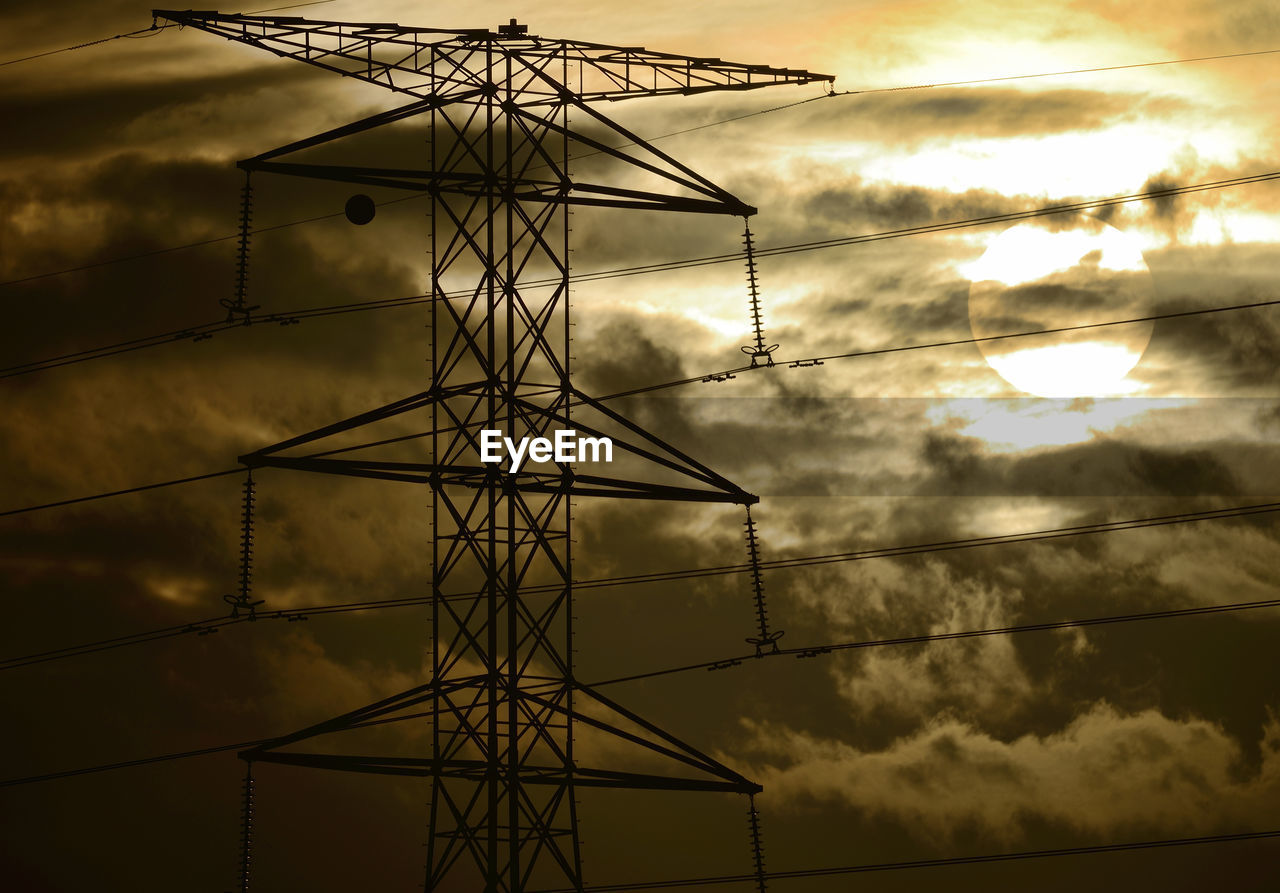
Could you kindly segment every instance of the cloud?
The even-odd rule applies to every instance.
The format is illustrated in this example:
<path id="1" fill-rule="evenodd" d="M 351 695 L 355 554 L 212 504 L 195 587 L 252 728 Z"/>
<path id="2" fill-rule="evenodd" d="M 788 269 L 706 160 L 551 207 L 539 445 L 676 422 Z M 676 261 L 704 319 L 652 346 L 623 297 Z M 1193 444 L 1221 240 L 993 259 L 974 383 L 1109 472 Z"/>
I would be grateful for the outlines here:
<path id="1" fill-rule="evenodd" d="M 921 456 L 932 474 L 922 482 L 919 492 L 923 495 L 1004 495 L 1073 497 L 1109 495 L 1152 495 L 1175 496 L 1214 495 L 1230 496 L 1239 492 L 1231 472 L 1214 453 L 1203 449 L 1145 448 L 1110 439 L 1096 439 L 1091 442 L 1037 451 L 1033 454 L 1014 457 L 983 455 L 981 441 L 934 431 L 925 433 Z"/>
<path id="2" fill-rule="evenodd" d="M 1273 800 L 1280 791 L 1280 725 L 1273 717 L 1263 733 L 1263 760 L 1256 772 L 1240 773 L 1241 747 L 1218 726 L 1197 718 L 1172 718 L 1152 709 L 1126 714 L 1104 702 L 1093 705 L 1064 727 L 1044 735 L 1028 734 L 1001 741 L 963 722 L 941 717 L 879 752 L 862 751 L 843 743 L 743 720 L 753 754 L 748 761 L 771 801 L 791 810 L 815 808 L 825 802 L 839 802 L 877 819 L 894 821 L 918 836 L 945 839 L 970 822 L 1006 844 L 1021 839 L 1032 822 L 1046 822 L 1094 837 L 1110 838 L 1140 834 L 1190 835 L 1230 828 L 1264 826 L 1274 819 Z"/>
<path id="3" fill-rule="evenodd" d="M 858 139 L 889 143 L 897 147 L 918 147 L 925 141 L 962 138 L 971 139 L 1040 136 L 1102 129 L 1123 122 L 1170 116 L 1188 110 L 1185 101 L 1128 92 L 1065 88 L 1039 88 L 988 86 L 981 88 L 944 86 L 923 90 L 839 98 L 815 104 L 796 113 L 815 134 L 843 131 L 856 133 Z"/>
<path id="4" fill-rule="evenodd" d="M 618 699 L 702 749 L 747 759 L 769 791 L 846 843 L 858 812 L 909 858 L 925 835 L 979 852 L 1034 833 L 1115 837 L 1271 826 L 1280 735 L 1268 713 L 1276 621 L 1269 611 L 873 650 L 806 661 L 775 660 L 630 684 Z M 1254 400 L 1087 401 L 1016 399 L 972 344 L 757 371 L 618 400 L 616 408 L 754 493 L 766 560 L 1183 512 L 1275 493 L 1274 317 L 1259 310 L 1161 323 L 1136 375 L 1155 396 L 1256 395 Z M 1113 174 L 1114 127 L 1158 146 L 1140 151 L 1121 191 L 1252 173 L 1273 157 L 1248 77 L 1265 63 L 1236 60 L 1237 69 L 1173 66 L 1039 86 L 948 89 L 825 100 L 675 137 L 658 145 L 762 210 L 751 224 L 761 246 L 782 245 L 1021 210 L 1075 197 Z M 0 196 L 1 279 L 231 234 L 242 180 L 231 161 L 373 110 L 371 90 L 201 34 L 173 32 L 50 58 L 0 90 L 13 129 Z M 8 381 L 0 441 L 8 497 L 4 508 L 232 466 L 237 454 L 427 388 L 425 312 L 420 307 L 241 330 Z M 258 737 L 316 721 L 424 680 L 425 610 L 411 608 L 239 627 L 30 668 L 12 687 L 23 722 L 8 742 L 12 775 Z M 1270 515 L 1238 520 L 766 572 L 770 616 L 792 646 L 1272 598 L 1280 544 Z M 239 482 L 235 477 L 10 519 L 0 557 L 12 606 L 5 654 L 23 653 L 216 615 L 236 573 Z M 1160 49 L 1236 33 L 1236 13 L 1184 4 L 1113 11 L 1132 33 L 1091 34 L 1098 13 L 989 5 L 925 27 L 940 7 L 843 6 L 780 17 L 767 7 L 698 9 L 713 30 L 695 37 L 672 4 L 660 19 L 606 6 L 541 10 L 535 31 L 578 18 L 605 40 L 632 27 L 685 36 L 652 44 L 753 60 L 772 46 L 793 64 L 863 52 L 889 84 L 903 72 L 1021 70 L 1173 56 Z M 787 358 L 970 337 L 968 284 L 961 269 L 997 230 L 974 229 L 760 259 L 766 331 Z M 425 595 L 429 590 L 429 489 L 277 471 L 260 474 L 255 590 L 270 607 Z M 741 262 L 575 285 L 574 373 L 579 387 L 599 395 L 739 365 L 750 330 Z M 8 288 L 2 350 L 16 362 L 215 318 L 234 278 L 231 241 Z M 578 592 L 575 672 L 591 680 L 740 653 L 753 626 L 752 596 L 742 574 Z M 385 206 L 368 228 L 321 221 L 255 238 L 250 297 L 270 310 L 420 293 L 428 276 L 426 202 Z M 1150 236 L 1158 309 L 1190 309 L 1270 294 L 1277 258 L 1264 224 L 1275 209 L 1274 189 L 1251 187 L 1116 209 L 1112 222 Z M 45 829 L 87 809 L 105 827 L 122 816 L 190 874 L 232 850 L 238 768 L 230 758 L 31 792 Z M 364 777 L 336 781 L 283 769 L 262 788 L 284 850 L 270 849 L 284 885 L 359 886 L 316 866 L 316 839 L 329 859 L 421 844 L 425 794 L 397 778 L 387 811 Z M 579 578 L 744 562 L 741 507 L 580 500 L 574 508 L 574 572 Z M 572 219 L 575 272 L 739 251 L 741 220 L 577 209 Z M 617 105 L 637 134 L 654 135 L 818 93 L 813 90 Z M 110 832 L 75 872 L 24 814 L 13 855 L 69 871 L 64 890 L 137 876 Z M 256 222 L 267 225 L 341 210 L 347 186 L 256 175 Z M 410 127 L 330 151 L 341 164 L 422 158 L 421 132 Z M 1033 188 L 1003 191 L 975 175 L 940 188 L 951 168 L 966 171 L 978 143 L 993 169 L 1032 156 Z M 632 850 L 631 828 L 673 828 L 667 798 L 607 812 Z M 25 3 L 53 46 L 53 20 L 87 29 L 92 19 Z M 1067 315 L 1090 312 L 1103 296 L 1058 283 Z M 614 183 L 626 174 L 597 157 L 575 166 L 575 174 Z M 200 803 L 197 830 L 157 826 L 155 819 Z M 344 840 L 326 819 L 331 806 L 363 826 Z M 601 872 L 618 862 L 583 820 Z M 83 39 L 124 30 L 113 14 Z M 1237 244 L 1204 235 L 1218 218 Z M 1042 155 L 1062 143 L 1099 154 Z M 430 25 L 401 3 L 392 18 Z M 742 854 L 738 838 L 706 855 Z M 385 743 L 422 745 L 409 729 Z"/>

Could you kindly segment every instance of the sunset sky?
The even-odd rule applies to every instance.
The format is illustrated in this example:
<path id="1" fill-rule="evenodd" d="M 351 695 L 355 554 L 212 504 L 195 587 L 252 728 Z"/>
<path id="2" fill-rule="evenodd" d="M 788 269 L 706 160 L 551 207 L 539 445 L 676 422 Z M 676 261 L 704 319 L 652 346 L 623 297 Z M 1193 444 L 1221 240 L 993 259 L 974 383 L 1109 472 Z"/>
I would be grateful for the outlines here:
<path id="1" fill-rule="evenodd" d="M 768 249 L 1280 171 L 1279 53 L 1028 79 L 995 78 L 1280 49 L 1280 9 L 1273 1 L 987 2 L 424 3 L 335 0 L 284 16 L 490 29 L 516 16 L 537 34 L 835 74 L 834 97 L 818 85 L 601 104 L 599 108 L 752 206 L 755 242 Z M 614 685 L 610 695 L 758 782 L 768 868 L 781 871 L 1280 829 L 1280 611 L 1268 609 L 777 658 Z M 614 406 L 750 492 L 768 561 L 1280 502 L 1280 307 L 1262 307 L 1026 339 L 937 347 L 758 370 L 619 400 Z M 0 67 L 0 367 L 220 320 L 234 281 L 234 242 L 224 241 L 50 276 L 42 275 L 232 234 L 239 214 L 240 159 L 403 102 L 384 91 L 197 31 L 172 29 Z M 1280 180 L 1115 206 L 1095 216 L 1052 217 L 763 257 L 759 269 L 765 326 L 783 361 L 1280 299 Z M 245 328 L 0 380 L 0 511 L 233 468 L 238 455 L 428 387 L 426 305 L 421 305 Z M 5 779 L 280 735 L 426 681 L 430 635 L 421 606 L 246 624 L 3 671 Z M 1280 550 L 1273 513 L 766 572 L 770 616 L 790 648 L 1275 599 Z M 240 478 L 233 476 L 0 518 L 1 659 L 220 616 L 238 573 Z M 230 889 L 235 872 L 242 763 L 227 753 L 3 789 L 0 887 L 21 891 Z M 428 594 L 430 494 L 422 487 L 266 470 L 259 474 L 255 593 L 271 610 Z M 426 836 L 425 783 L 264 766 L 259 775 L 255 890 L 417 890 Z M 578 283 L 573 294 L 577 386 L 596 395 L 738 367 L 751 336 L 742 263 Z M 577 596 L 577 674 L 588 682 L 744 654 L 755 616 L 744 574 L 584 590 Z M 773 882 L 774 890 L 1273 890 L 1280 849 L 1275 840 Z M 367 228 L 331 217 L 254 238 L 250 298 L 267 313 L 413 295 L 428 289 L 425 202 L 389 204 Z M 596 884 L 750 872 L 745 802 L 728 794 L 600 792 L 581 797 L 586 880 Z M 575 515 L 575 574 L 583 579 L 745 562 L 740 507 L 581 500 Z M 743 235 L 737 218 L 575 210 L 573 271 L 583 273 L 737 252 Z M 134 3 L 9 0 L 0 14 L 0 62 L 148 27 L 151 8 Z M 340 212 L 349 186 L 255 175 L 255 227 Z M 355 163 L 413 163 L 425 133 L 415 124 L 365 142 Z M 597 156 L 577 169 L 609 183 L 626 176 Z"/>

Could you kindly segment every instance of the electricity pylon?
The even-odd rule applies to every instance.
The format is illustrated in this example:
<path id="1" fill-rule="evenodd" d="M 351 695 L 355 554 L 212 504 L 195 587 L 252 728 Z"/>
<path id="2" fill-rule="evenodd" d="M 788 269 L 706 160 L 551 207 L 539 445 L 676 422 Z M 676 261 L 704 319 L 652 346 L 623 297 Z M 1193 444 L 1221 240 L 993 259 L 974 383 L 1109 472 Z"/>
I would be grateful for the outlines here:
<path id="1" fill-rule="evenodd" d="M 428 193 L 431 201 L 431 379 L 425 391 L 240 457 L 249 469 L 270 466 L 428 484 L 432 493 L 432 678 L 420 686 L 241 753 L 242 759 L 359 772 L 428 777 L 432 787 L 425 887 L 517 892 L 533 885 L 583 886 L 574 789 L 586 787 L 756 793 L 760 786 L 575 679 L 573 664 L 571 498 L 584 496 L 752 504 L 756 497 L 575 387 L 570 377 L 569 210 L 572 205 L 747 216 L 756 210 L 594 109 L 599 101 L 831 81 L 828 75 L 530 35 L 514 20 L 494 31 L 438 29 L 159 9 L 154 15 L 389 89 L 410 98 L 408 104 L 277 148 L 239 163 L 246 172 L 268 172 Z M 612 439 L 620 458 L 611 474 L 589 473 L 580 465 L 545 463 L 520 469 L 479 461 L 479 431 L 498 429 L 511 438 L 548 436 L 559 428 Z M 284 157 L 422 115 L 429 122 L 430 156 L 420 169 L 287 162 Z M 430 755 L 367 756 L 316 752 L 318 737 L 424 715 L 430 722 Z M 430 414 L 429 455 L 391 456 L 333 444 L 413 414 Z M 590 765 L 575 751 L 575 733 L 641 754 L 664 771 L 640 772 Z M 570 143 L 627 166 L 624 186 L 575 180 L 569 176 Z M 234 310 L 250 321 L 240 276 Z M 387 444 L 422 444 L 404 435 L 381 439 Z M 571 112 L 589 127 L 572 129 Z"/>

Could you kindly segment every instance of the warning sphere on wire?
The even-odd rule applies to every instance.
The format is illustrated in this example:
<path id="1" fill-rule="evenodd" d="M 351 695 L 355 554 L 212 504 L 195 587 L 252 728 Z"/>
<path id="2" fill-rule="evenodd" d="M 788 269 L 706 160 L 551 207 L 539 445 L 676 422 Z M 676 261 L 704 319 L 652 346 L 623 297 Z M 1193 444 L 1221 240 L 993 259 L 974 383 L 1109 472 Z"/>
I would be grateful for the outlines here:
<path id="1" fill-rule="evenodd" d="M 345 215 L 350 222 L 357 225 L 365 225 L 374 219 L 376 208 L 374 202 L 370 197 L 364 194 L 357 194 L 350 197 L 345 204 Z"/>

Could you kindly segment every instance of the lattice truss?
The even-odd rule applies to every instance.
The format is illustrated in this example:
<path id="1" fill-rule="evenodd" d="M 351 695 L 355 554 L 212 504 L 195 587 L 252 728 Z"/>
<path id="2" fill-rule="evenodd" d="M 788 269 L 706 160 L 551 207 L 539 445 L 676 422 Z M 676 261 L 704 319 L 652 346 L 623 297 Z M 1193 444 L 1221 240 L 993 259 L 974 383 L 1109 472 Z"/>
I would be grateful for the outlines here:
<path id="1" fill-rule="evenodd" d="M 574 788 L 595 787 L 756 793 L 760 786 L 583 684 L 574 677 L 570 498 L 591 496 L 752 504 L 756 497 L 582 392 L 570 381 L 569 207 L 581 205 L 749 216 L 754 209 L 590 107 L 595 101 L 829 81 L 828 75 L 527 35 L 514 21 L 498 30 L 447 30 L 198 12 L 157 11 L 155 15 L 413 97 L 408 104 L 241 161 L 243 169 L 424 192 L 431 196 L 431 380 L 421 393 L 242 456 L 248 468 L 269 466 L 427 484 L 432 491 L 432 678 L 426 684 L 240 754 L 246 760 L 429 778 L 432 786 L 426 889 L 522 890 L 535 885 L 583 886 Z M 520 469 L 480 461 L 479 431 L 496 428 L 511 438 L 549 436 L 558 428 L 613 439 L 616 459 L 606 476 L 551 462 Z M 422 115 L 431 136 L 425 167 L 405 169 L 285 161 L 286 156 Z M 364 756 L 324 752 L 318 739 L 408 717 L 430 721 L 430 754 Z M 575 750 L 575 733 L 584 740 L 609 741 L 670 770 L 642 773 L 595 766 Z M 569 174 L 570 144 L 626 164 L 627 186 L 573 180 Z M 423 442 L 403 435 L 408 419 L 430 415 L 429 455 L 387 451 Z M 379 447 L 350 447 L 382 430 Z M 570 128 L 570 113 L 586 123 L 591 133 Z"/>

